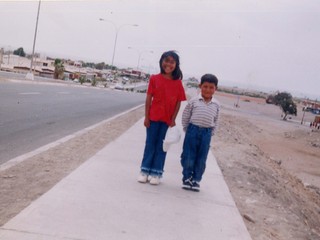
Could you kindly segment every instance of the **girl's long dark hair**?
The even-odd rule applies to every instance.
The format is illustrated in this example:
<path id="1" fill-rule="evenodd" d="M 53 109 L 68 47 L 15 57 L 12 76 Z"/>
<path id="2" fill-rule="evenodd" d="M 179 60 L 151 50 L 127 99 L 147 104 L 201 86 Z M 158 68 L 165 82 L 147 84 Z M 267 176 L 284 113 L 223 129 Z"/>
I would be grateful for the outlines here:
<path id="1" fill-rule="evenodd" d="M 180 62 L 178 54 L 174 51 L 173 50 L 165 52 L 164 52 L 161 57 L 159 63 L 161 71 L 162 74 L 166 73 L 162 67 L 162 63 L 164 59 L 168 57 L 172 57 L 175 61 L 176 63 L 176 67 L 172 73 L 173 80 L 178 80 L 178 79 L 182 80 L 183 76 L 182 72 L 180 68 Z"/>

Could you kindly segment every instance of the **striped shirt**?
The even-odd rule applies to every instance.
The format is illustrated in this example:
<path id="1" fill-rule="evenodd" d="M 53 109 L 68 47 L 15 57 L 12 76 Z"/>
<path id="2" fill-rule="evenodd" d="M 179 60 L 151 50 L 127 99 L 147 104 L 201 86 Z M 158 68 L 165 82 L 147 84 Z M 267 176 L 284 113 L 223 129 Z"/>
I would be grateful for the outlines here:
<path id="1" fill-rule="evenodd" d="M 182 124 L 184 131 L 186 131 L 189 124 L 190 123 L 191 123 L 199 127 L 208 128 L 212 128 L 212 136 L 215 134 L 217 126 L 219 116 L 220 106 L 219 102 L 216 99 L 212 98 L 210 102 L 206 103 L 200 93 L 198 96 L 192 98 L 188 103 L 183 112 L 182 117 Z"/>

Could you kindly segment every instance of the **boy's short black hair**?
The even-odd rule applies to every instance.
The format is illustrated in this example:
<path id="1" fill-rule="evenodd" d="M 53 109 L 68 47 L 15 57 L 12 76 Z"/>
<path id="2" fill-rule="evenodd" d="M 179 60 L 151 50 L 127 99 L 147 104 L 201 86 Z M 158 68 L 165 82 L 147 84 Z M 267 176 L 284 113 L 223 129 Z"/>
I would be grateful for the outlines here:
<path id="1" fill-rule="evenodd" d="M 206 74 L 202 76 L 201 79 L 201 84 L 200 82 L 201 86 L 204 82 L 213 83 L 217 88 L 218 84 L 218 79 L 215 75 L 211 74 Z"/>

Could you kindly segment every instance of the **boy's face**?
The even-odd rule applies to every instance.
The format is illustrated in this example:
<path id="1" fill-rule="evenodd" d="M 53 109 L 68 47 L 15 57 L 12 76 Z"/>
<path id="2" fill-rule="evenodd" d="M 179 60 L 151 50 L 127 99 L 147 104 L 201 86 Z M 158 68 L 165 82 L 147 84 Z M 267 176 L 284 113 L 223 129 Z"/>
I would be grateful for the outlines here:
<path id="1" fill-rule="evenodd" d="M 202 97 L 206 100 L 210 100 L 215 92 L 217 88 L 214 83 L 205 82 L 199 85 L 199 86 L 201 90 L 201 93 Z"/>

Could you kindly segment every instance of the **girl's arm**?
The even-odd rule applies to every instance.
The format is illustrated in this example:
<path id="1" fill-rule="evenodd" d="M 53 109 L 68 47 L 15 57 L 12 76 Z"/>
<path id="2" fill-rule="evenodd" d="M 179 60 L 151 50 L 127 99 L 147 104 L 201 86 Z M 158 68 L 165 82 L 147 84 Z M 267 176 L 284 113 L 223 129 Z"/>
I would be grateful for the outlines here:
<path id="1" fill-rule="evenodd" d="M 182 102 L 178 101 L 175 107 L 175 108 L 171 121 L 170 127 L 172 127 L 176 125 L 175 120 L 180 108 L 181 103 Z"/>
<path id="2" fill-rule="evenodd" d="M 150 124 L 149 113 L 151 104 L 152 96 L 153 95 L 147 94 L 145 102 L 145 115 L 144 126 L 148 128 L 149 128 Z"/>

